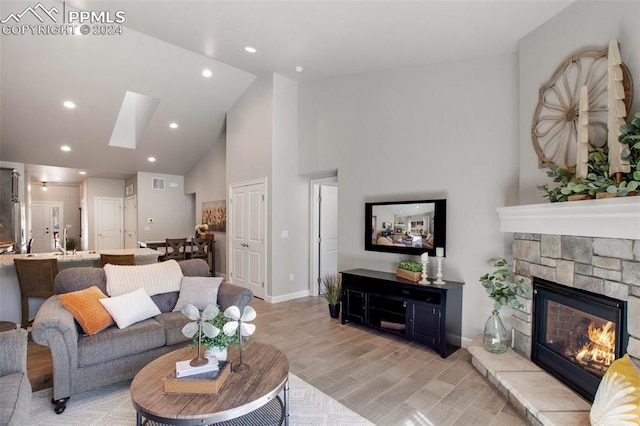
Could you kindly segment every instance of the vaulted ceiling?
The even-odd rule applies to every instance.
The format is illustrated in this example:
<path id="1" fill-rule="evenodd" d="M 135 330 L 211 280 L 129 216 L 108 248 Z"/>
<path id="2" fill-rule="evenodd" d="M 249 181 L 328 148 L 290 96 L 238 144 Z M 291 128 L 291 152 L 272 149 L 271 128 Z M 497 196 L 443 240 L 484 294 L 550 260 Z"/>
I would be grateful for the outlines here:
<path id="1" fill-rule="evenodd" d="M 84 178 L 76 173 L 82 169 L 92 176 L 123 178 L 141 171 L 184 175 L 224 132 L 225 114 L 256 76 L 275 72 L 302 82 L 326 79 L 334 77 L 516 52 L 518 40 L 569 5 L 572 1 L 347 1 L 88 1 L 75 0 L 66 2 L 42 1 L 43 9 L 56 8 L 60 16 L 72 9 L 95 11 L 124 12 L 123 34 L 105 35 L 0 35 L 0 160 L 24 163 L 35 180 L 76 182 Z M 158 101 L 156 109 L 146 113 L 148 124 L 143 123 L 144 112 L 131 105 L 121 113 L 126 92 L 134 92 Z M 137 140 L 135 150 L 108 145 L 119 116 L 125 117 L 124 132 Z M 37 1 L 0 2 L 0 21 L 37 5 Z M 20 24 L 39 24 L 31 13 L 22 15 Z M 64 108 L 63 102 L 71 99 L 77 108 Z M 201 76 L 204 69 L 212 70 L 211 78 Z M 253 46 L 258 52 L 246 53 L 245 46 Z M 70 147 L 72 151 L 61 151 L 62 144 Z M 169 127 L 171 122 L 179 124 L 177 130 Z M 151 155 L 157 160 L 153 163 L 146 161 Z M 296 65 L 305 69 L 296 73 Z"/>

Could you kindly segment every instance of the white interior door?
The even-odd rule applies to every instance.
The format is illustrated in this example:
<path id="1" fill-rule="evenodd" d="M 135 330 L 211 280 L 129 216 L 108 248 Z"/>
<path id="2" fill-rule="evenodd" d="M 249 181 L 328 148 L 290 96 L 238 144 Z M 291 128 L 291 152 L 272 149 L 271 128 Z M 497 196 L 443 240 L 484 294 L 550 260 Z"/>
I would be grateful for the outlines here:
<path id="1" fill-rule="evenodd" d="M 120 198 L 96 198 L 96 244 L 97 250 L 119 249 L 123 248 L 123 200 Z"/>
<path id="2" fill-rule="evenodd" d="M 320 214 L 319 265 L 320 277 L 327 275 L 334 275 L 338 272 L 337 268 L 338 222 L 338 186 L 320 185 Z"/>
<path id="3" fill-rule="evenodd" d="M 125 197 L 124 205 L 124 248 L 138 248 L 137 229 L 137 211 L 136 196 Z"/>
<path id="4" fill-rule="evenodd" d="M 31 214 L 31 238 L 33 238 L 31 249 L 31 253 L 40 253 L 49 252 L 57 250 L 57 240 L 62 237 L 59 235 L 60 229 L 60 224 L 63 223 L 63 202 L 45 202 L 33 201 L 30 206 Z"/>
<path id="5" fill-rule="evenodd" d="M 232 283 L 242 286 L 251 290 L 256 297 L 265 298 L 266 264 L 265 242 L 266 226 L 265 186 L 263 182 L 244 186 L 232 187 L 230 193 L 230 243 L 231 248 L 230 271 L 230 278 Z"/>

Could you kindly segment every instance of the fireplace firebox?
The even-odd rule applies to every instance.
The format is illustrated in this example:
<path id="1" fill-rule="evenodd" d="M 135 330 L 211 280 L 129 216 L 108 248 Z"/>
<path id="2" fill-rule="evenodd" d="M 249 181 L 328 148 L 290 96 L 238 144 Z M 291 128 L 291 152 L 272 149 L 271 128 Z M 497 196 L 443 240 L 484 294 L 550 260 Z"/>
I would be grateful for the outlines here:
<path id="1" fill-rule="evenodd" d="M 610 364 L 626 352 L 628 337 L 626 327 L 626 302 L 586 291 L 557 284 L 534 276 L 533 281 L 533 328 L 532 361 L 573 389 L 591 403 L 601 379 Z"/>

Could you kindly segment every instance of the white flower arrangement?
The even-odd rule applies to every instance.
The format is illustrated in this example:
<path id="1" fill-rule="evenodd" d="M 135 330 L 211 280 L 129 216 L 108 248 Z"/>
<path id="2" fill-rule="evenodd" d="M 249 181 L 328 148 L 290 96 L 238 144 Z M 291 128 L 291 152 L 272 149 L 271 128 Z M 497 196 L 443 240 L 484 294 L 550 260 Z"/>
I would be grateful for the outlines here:
<path id="1" fill-rule="evenodd" d="M 200 224 L 195 226 L 195 230 L 199 232 L 200 233 L 205 233 L 209 228 L 208 224 Z"/>

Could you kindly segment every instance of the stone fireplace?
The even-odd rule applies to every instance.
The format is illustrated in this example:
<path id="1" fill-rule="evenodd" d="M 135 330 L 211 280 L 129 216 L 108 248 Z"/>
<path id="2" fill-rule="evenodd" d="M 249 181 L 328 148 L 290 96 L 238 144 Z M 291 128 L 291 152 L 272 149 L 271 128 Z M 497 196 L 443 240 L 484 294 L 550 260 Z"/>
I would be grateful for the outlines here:
<path id="1" fill-rule="evenodd" d="M 569 289 L 585 290 L 591 294 L 622 301 L 626 309 L 626 335 L 628 343 L 622 352 L 627 352 L 640 366 L 640 197 L 631 197 L 530 205 L 499 208 L 501 231 L 514 234 L 513 251 L 515 278 L 524 280 L 533 287 L 534 278 L 554 283 Z M 589 404 L 583 398 L 531 361 L 533 332 L 533 299 L 520 299 L 525 308 L 512 311 L 513 352 L 501 355 L 491 354 L 481 348 L 481 341 L 469 346 L 474 366 L 503 392 L 533 424 L 579 424 L 588 421 Z"/>

